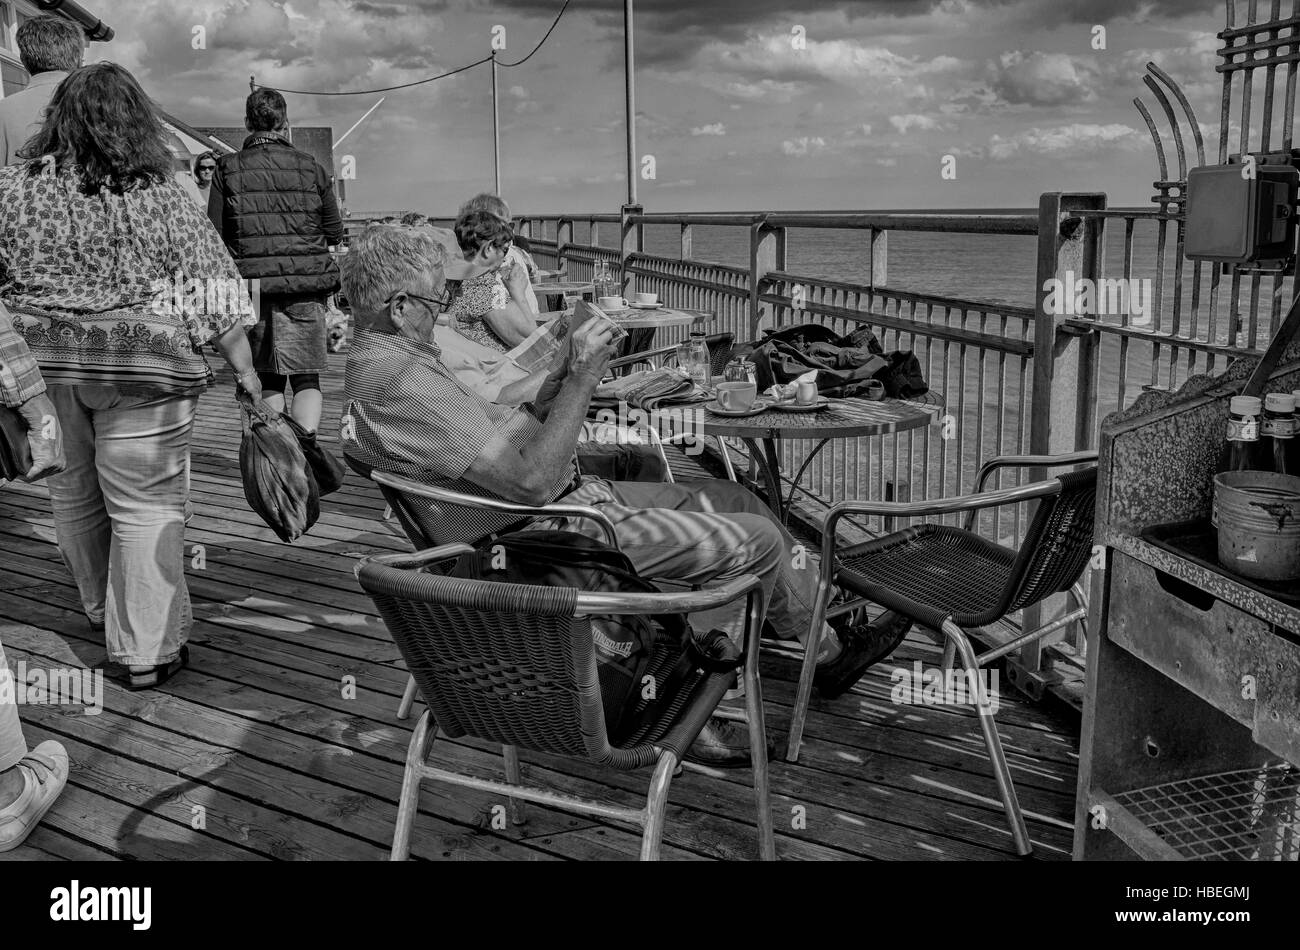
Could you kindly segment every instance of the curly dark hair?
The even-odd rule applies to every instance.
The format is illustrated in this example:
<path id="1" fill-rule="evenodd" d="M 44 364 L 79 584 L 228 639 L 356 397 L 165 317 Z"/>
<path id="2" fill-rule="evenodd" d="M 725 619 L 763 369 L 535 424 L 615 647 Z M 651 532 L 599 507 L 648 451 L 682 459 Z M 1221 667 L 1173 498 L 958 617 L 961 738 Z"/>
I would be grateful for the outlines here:
<path id="1" fill-rule="evenodd" d="M 458 217 L 454 225 L 454 229 L 459 247 L 467 258 L 473 257 L 481 247 L 490 244 L 504 244 L 513 239 L 513 230 L 510 223 L 494 214 L 484 211 L 470 211 Z"/>
<path id="2" fill-rule="evenodd" d="M 116 194 L 160 183 L 172 176 L 172 157 L 165 143 L 165 131 L 149 99 L 130 72 L 115 63 L 105 62 L 79 68 L 62 81 L 53 95 L 41 130 L 20 149 L 19 157 L 29 160 L 26 172 L 33 177 L 42 173 L 51 157 L 58 170 L 71 165 L 78 168 L 81 191 L 92 196 L 104 188 Z"/>

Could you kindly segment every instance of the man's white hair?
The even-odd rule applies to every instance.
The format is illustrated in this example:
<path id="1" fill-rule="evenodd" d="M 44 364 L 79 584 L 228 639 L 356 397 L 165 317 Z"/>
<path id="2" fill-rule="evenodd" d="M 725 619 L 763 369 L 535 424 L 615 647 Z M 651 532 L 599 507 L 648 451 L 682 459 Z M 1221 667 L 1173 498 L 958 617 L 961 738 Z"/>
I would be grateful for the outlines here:
<path id="1" fill-rule="evenodd" d="M 377 312 L 393 294 L 425 283 L 431 276 L 440 277 L 446 261 L 444 250 L 427 229 L 385 225 L 375 225 L 367 228 L 356 237 L 341 260 L 342 289 L 354 310 Z"/>

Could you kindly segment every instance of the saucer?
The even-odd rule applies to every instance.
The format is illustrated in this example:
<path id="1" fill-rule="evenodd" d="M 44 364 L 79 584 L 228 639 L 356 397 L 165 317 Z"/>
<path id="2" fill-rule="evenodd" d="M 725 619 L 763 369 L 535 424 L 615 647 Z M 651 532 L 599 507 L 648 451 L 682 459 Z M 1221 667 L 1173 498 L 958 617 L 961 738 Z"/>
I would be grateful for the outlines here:
<path id="1" fill-rule="evenodd" d="M 774 410 L 789 412 L 807 412 L 821 410 L 830 406 L 830 399 L 820 395 L 815 403 L 807 405 L 802 405 L 792 402 L 780 402 L 771 404 L 770 408 Z"/>
<path id="2" fill-rule="evenodd" d="M 702 406 L 710 412 L 720 416 L 731 417 L 746 417 L 760 414 L 772 407 L 768 401 L 760 399 L 755 401 L 749 409 L 741 410 L 725 409 L 718 405 L 716 401 L 706 403 Z"/>
<path id="3" fill-rule="evenodd" d="M 645 310 L 653 310 L 662 309 L 665 305 L 662 303 L 647 304 L 630 302 L 628 306 L 632 309 Z"/>

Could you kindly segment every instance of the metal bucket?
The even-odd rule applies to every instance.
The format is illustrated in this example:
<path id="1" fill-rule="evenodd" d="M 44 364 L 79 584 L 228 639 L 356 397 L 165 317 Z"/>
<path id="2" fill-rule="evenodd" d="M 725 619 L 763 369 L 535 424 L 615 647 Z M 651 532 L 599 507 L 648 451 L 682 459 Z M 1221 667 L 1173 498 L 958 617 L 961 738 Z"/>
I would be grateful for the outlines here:
<path id="1" fill-rule="evenodd" d="M 1276 582 L 1300 579 L 1300 477 L 1260 471 L 1238 471 L 1216 475 L 1212 519 L 1218 530 L 1218 557 L 1221 564 L 1232 571 L 1252 579 Z"/>

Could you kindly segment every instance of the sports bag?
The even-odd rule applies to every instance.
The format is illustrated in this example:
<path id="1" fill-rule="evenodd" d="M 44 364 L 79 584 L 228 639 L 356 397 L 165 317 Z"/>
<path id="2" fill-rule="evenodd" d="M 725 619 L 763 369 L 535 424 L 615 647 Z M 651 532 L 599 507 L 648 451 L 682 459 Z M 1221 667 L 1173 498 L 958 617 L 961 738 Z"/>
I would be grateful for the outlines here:
<path id="1" fill-rule="evenodd" d="M 739 651 L 726 635 L 716 631 L 701 637 L 694 634 L 684 615 L 679 614 L 603 616 L 589 618 L 607 732 L 612 742 L 618 743 L 635 732 L 653 710 L 653 698 L 673 696 L 684 680 L 700 671 L 733 669 L 740 664 Z M 452 576 L 507 583 L 573 588 L 585 592 L 659 593 L 658 589 L 638 575 L 627 557 L 609 545 L 573 532 L 549 530 L 525 530 L 482 541 L 474 552 L 462 555 L 451 572 Z M 654 690 L 646 690 L 647 677 L 653 677 Z M 660 655 L 651 667 L 657 649 Z"/>

